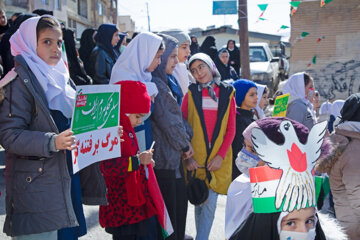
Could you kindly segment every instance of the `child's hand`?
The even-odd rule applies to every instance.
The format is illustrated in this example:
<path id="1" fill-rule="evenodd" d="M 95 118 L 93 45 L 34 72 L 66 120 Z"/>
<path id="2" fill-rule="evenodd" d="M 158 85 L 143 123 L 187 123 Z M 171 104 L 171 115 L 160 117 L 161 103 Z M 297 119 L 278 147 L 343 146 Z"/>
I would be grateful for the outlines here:
<path id="1" fill-rule="evenodd" d="M 118 134 L 120 138 L 120 142 L 124 142 L 124 139 L 122 139 L 123 133 L 123 126 L 120 125 L 118 128 Z"/>
<path id="2" fill-rule="evenodd" d="M 139 159 L 141 164 L 143 165 L 147 165 L 151 163 L 152 163 L 152 158 L 153 154 L 152 151 L 143 151 L 145 152 L 141 152 L 138 156 L 138 160 Z"/>
<path id="3" fill-rule="evenodd" d="M 73 131 L 72 133 L 71 129 L 67 129 L 55 137 L 55 148 L 58 150 L 73 150 L 77 147 L 75 144 L 75 136 L 73 136 Z"/>
<path id="4" fill-rule="evenodd" d="M 185 160 L 186 167 L 188 171 L 192 171 L 200 167 L 198 164 L 193 158 L 190 158 Z"/>
<path id="5" fill-rule="evenodd" d="M 207 167 L 208 169 L 208 171 L 215 171 L 219 169 L 221 167 L 223 159 L 221 156 L 217 155 L 209 162 Z"/>

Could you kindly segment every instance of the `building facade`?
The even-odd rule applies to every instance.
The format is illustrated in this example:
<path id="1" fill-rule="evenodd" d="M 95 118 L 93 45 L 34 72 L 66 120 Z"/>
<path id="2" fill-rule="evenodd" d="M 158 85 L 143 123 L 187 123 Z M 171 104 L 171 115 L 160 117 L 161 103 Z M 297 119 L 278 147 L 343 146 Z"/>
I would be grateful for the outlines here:
<path id="1" fill-rule="evenodd" d="M 91 27 L 96 28 L 103 23 L 111 23 L 118 24 L 117 7 L 117 0 L 0 0 L 0 7 L 5 8 L 8 17 L 17 12 L 31 12 L 36 9 L 41 9 L 52 10 L 54 15 L 60 22 L 64 23 L 66 27 L 74 30 L 77 38 L 81 38 L 81 33 L 87 28 Z"/>
<path id="2" fill-rule="evenodd" d="M 320 1 L 314 1 L 302 2 L 291 19 L 291 56 L 290 61 L 291 73 L 302 71 L 310 72 L 314 79 L 315 87 L 319 92 L 323 101 L 327 100 L 344 99 L 353 93 L 360 92 L 360 40 L 360 0 L 343 0 L 339 1 L 333 1 L 320 8 Z M 309 35 L 300 40 L 301 32 L 307 32 Z"/>

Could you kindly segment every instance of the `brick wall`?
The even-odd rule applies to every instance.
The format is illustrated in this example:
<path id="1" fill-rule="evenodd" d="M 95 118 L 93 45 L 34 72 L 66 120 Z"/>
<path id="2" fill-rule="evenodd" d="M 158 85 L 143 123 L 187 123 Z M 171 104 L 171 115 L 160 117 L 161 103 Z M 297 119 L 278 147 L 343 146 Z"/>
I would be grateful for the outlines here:
<path id="1" fill-rule="evenodd" d="M 302 71 L 310 72 L 315 81 L 315 87 L 319 91 L 323 101 L 326 99 L 332 100 L 339 99 L 344 99 L 353 93 L 360 92 L 360 0 L 335 0 L 321 8 L 320 1 L 302 2 L 297 11 L 291 19 L 291 23 L 292 29 L 290 42 L 292 46 L 290 59 L 291 73 Z M 302 31 L 311 33 L 307 37 L 300 41 L 296 41 L 296 38 L 300 36 Z M 317 54 L 317 62 L 308 67 L 312 60 L 314 54 Z M 318 44 L 317 40 L 321 35 L 326 37 Z"/>

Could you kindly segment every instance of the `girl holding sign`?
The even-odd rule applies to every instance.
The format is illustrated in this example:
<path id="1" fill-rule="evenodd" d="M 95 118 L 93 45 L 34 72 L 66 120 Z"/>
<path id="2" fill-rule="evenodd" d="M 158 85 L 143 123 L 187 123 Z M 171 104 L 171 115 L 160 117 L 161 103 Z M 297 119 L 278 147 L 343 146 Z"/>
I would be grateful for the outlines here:
<path id="1" fill-rule="evenodd" d="M 140 152 L 134 130 L 137 125 L 141 124 L 143 117 L 150 112 L 151 101 L 146 89 L 145 85 L 137 81 L 120 81 L 121 88 L 120 113 L 120 121 L 124 128 L 124 142 L 121 143 L 122 157 L 107 160 L 100 163 L 100 168 L 106 182 L 108 204 L 100 207 L 99 218 L 101 227 L 105 227 L 105 231 L 113 235 L 113 240 L 122 239 L 126 239 L 130 240 L 134 239 L 152 239 L 156 240 L 158 231 L 157 222 L 154 216 L 157 211 L 152 198 L 149 181 L 146 177 L 145 170 L 145 166 L 150 165 L 154 166 L 155 162 L 152 158 L 153 155 L 151 150 Z M 148 166 L 149 170 L 149 177 L 154 174 L 151 166 Z M 157 183 L 151 182 L 157 186 Z"/>
<path id="2" fill-rule="evenodd" d="M 64 62 L 61 58 L 62 36 L 60 25 L 54 17 L 48 16 L 31 18 L 22 23 L 19 29 L 10 39 L 12 53 L 15 57 L 15 72 L 11 71 L 3 81 L 10 82 L 5 87 L 5 97 L 0 106 L 0 143 L 5 149 L 7 153 L 6 172 L 6 219 L 4 225 L 4 231 L 7 235 L 21 239 L 74 239 L 87 233 L 81 202 L 81 192 L 78 175 L 70 177 L 68 172 L 72 173 L 70 151 L 64 151 L 74 149 L 75 138 L 69 128 L 75 102 L 75 90 Z"/>

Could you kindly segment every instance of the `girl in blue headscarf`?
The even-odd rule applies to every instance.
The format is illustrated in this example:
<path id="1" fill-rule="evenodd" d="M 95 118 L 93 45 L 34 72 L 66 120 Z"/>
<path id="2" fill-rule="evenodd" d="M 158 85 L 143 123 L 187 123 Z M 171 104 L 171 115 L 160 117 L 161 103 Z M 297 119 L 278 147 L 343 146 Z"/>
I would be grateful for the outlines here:
<path id="1" fill-rule="evenodd" d="M 93 50 L 90 59 L 90 66 L 91 66 L 89 74 L 93 79 L 94 84 L 109 84 L 112 69 L 117 59 L 118 55 L 115 50 L 115 48 L 118 43 L 120 39 L 118 30 L 114 24 L 102 24 L 98 29 L 95 38 L 96 42 L 96 46 Z"/>

